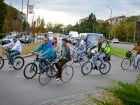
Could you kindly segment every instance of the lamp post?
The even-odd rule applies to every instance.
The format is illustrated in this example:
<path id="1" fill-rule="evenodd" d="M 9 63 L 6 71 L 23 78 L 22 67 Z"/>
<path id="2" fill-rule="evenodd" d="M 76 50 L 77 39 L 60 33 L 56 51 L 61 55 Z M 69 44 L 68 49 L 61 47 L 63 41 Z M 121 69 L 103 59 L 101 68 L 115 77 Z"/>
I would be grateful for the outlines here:
<path id="1" fill-rule="evenodd" d="M 107 7 L 110 11 L 110 23 L 112 26 L 112 18 L 111 20 L 112 16 L 112 7 L 111 9 L 108 5 Z M 110 40 L 110 36 L 109 34 L 109 38 Z"/>
<path id="2" fill-rule="evenodd" d="M 29 6 L 29 0 L 27 0 L 27 13 L 26 26 L 26 32 L 28 32 L 28 18 Z"/>

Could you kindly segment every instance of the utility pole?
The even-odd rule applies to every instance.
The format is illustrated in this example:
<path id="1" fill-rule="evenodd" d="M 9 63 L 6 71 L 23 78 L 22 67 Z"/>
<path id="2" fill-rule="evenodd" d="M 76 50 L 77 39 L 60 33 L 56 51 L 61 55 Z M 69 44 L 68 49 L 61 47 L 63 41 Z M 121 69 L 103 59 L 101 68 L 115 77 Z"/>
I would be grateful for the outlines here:
<path id="1" fill-rule="evenodd" d="M 29 8 L 28 10 L 29 6 L 29 0 L 27 0 L 27 17 L 26 21 L 27 19 L 26 24 L 26 31 L 28 34 L 28 16 Z"/>
<path id="2" fill-rule="evenodd" d="M 23 0 L 22 0 L 22 4 L 21 15 L 21 33 L 23 30 L 23 25 L 22 27 L 23 24 L 23 20 L 22 22 L 23 18 Z"/>
<path id="3" fill-rule="evenodd" d="M 111 9 L 108 5 L 107 7 L 110 11 L 110 23 L 112 26 L 112 19 L 111 21 L 112 17 L 112 7 Z M 109 34 L 109 38 L 110 40 L 110 36 Z"/>

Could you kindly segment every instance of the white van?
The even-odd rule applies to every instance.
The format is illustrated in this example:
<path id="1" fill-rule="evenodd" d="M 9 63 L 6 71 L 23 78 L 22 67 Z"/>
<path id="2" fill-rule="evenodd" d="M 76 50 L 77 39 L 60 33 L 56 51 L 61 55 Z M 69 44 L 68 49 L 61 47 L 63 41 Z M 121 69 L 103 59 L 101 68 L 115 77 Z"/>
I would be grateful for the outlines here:
<path id="1" fill-rule="evenodd" d="M 70 31 L 69 34 L 69 40 L 73 43 L 75 44 L 76 43 L 76 39 L 80 38 L 79 37 L 79 35 L 77 31 Z"/>

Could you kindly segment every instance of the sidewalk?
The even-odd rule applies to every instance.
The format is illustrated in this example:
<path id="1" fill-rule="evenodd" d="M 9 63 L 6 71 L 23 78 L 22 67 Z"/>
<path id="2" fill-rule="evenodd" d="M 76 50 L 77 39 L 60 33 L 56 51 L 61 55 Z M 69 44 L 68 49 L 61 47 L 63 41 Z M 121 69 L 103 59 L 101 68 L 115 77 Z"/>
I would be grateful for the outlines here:
<path id="1" fill-rule="evenodd" d="M 88 100 L 86 97 L 87 94 L 89 94 L 94 97 L 100 97 L 101 96 L 101 92 L 97 90 L 95 92 L 91 92 L 83 94 L 76 95 L 67 97 L 60 98 L 58 99 L 54 99 L 48 102 L 44 102 L 44 103 L 38 105 L 89 105 Z M 93 103 L 92 105 L 94 105 Z"/>

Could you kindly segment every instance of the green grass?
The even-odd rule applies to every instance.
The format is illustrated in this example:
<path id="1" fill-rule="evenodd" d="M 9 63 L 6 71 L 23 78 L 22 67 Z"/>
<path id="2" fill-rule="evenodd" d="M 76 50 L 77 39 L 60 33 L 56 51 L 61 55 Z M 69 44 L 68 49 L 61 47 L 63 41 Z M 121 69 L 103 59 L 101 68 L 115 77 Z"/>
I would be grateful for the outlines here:
<path id="1" fill-rule="evenodd" d="M 124 48 L 112 47 L 112 54 L 123 57 L 125 56 L 125 54 L 128 50 Z"/>
<path id="2" fill-rule="evenodd" d="M 92 103 L 90 104 L 83 104 L 86 105 L 94 105 L 96 102 L 96 105 L 140 105 L 140 75 L 138 75 L 137 80 L 133 82 L 129 83 L 128 82 L 116 81 L 114 83 L 111 87 L 105 88 L 99 88 L 102 89 L 104 92 L 100 95 L 103 95 L 97 98 L 96 98 L 90 95 L 87 96 L 89 97 L 85 97 L 88 99 L 88 103 Z"/>

